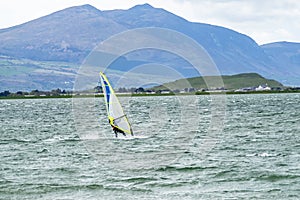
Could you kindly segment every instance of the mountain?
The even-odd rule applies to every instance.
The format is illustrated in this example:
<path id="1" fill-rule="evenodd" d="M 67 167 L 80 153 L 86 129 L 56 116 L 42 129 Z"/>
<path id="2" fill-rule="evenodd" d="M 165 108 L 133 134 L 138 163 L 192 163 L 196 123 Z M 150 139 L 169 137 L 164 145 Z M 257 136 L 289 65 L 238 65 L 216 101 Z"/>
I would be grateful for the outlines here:
<path id="1" fill-rule="evenodd" d="M 84 6 L 71 7 L 20 25 L 0 31 L 0 54 L 20 58 L 25 58 L 35 60 L 77 62 L 81 62 L 96 45 L 100 42 L 112 35 L 120 32 L 126 30 L 126 28 L 110 19 L 103 17 L 101 11 L 89 5 L 82 5 Z"/>
<path id="2" fill-rule="evenodd" d="M 32 87 L 39 86 L 31 89 L 42 89 L 49 88 L 48 80 L 29 78 L 34 72 L 35 77 L 44 77 L 51 76 L 52 87 L 65 87 L 63 81 L 64 71 L 71 66 L 77 65 L 77 69 L 93 48 L 98 44 L 113 35 L 133 28 L 154 27 L 168 28 L 185 34 L 203 46 L 213 59 L 221 73 L 229 75 L 233 74 L 251 72 L 259 73 L 268 78 L 276 79 L 287 85 L 300 85 L 300 78 L 299 57 L 296 50 L 299 44 L 277 43 L 259 46 L 255 41 L 248 36 L 223 27 L 200 23 L 190 22 L 161 8 L 155 8 L 148 4 L 134 6 L 127 10 L 117 10 L 101 11 L 89 5 L 71 7 L 14 27 L 0 30 L 0 68 L 6 67 L 6 70 L 0 70 L 0 82 L 4 83 L 9 79 L 10 84 L 6 84 L 5 88 L 1 86 L 0 90 L 9 89 L 15 79 L 19 81 L 24 79 L 24 83 L 30 79 Z M 115 62 L 112 68 L 117 71 L 128 71 L 141 64 L 154 63 L 170 66 L 186 77 L 195 77 L 194 71 L 187 71 L 183 69 L 188 63 L 184 59 L 167 52 L 148 50 L 140 50 L 123 56 Z M 6 62 L 5 58 L 21 59 L 34 64 L 27 70 L 26 65 L 21 65 L 23 69 L 18 71 L 18 67 L 14 63 L 10 65 Z M 54 62 L 65 63 L 55 68 L 55 77 L 48 66 L 45 71 L 45 62 L 52 62 L 51 66 L 55 66 Z M 74 82 L 75 76 L 73 72 L 65 74 L 66 82 Z M 7 69 L 16 70 L 6 75 Z M 59 80 L 56 84 L 57 74 L 59 74 Z M 24 71 L 23 75 L 20 71 Z"/>
<path id="3" fill-rule="evenodd" d="M 148 4 L 136 6 L 128 10 L 103 11 L 104 15 L 129 29 L 147 27 L 159 27 L 171 29 L 185 34 L 195 40 L 205 48 L 220 68 L 221 73 L 226 74 L 233 74 L 247 71 L 251 72 L 256 71 L 263 71 L 267 72 L 270 68 L 264 63 L 268 63 L 272 62 L 268 58 L 265 53 L 255 41 L 249 37 L 232 30 L 222 27 L 207 24 L 190 22 L 163 9 L 154 8 Z"/>
<path id="4" fill-rule="evenodd" d="M 300 44 L 298 43 L 286 42 L 275 42 L 277 43 L 272 43 L 263 45 L 261 46 L 266 53 L 272 61 L 286 70 L 282 71 L 282 72 L 286 74 L 281 77 L 287 79 L 282 81 L 285 82 L 292 82 L 296 84 L 294 85 L 299 85 L 300 71 Z"/>

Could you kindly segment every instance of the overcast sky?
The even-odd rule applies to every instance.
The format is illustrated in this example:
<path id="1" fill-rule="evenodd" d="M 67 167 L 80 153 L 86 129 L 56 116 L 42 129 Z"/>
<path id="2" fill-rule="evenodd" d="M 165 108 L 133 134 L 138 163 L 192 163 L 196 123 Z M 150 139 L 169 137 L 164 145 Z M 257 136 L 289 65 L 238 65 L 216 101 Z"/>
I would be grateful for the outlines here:
<path id="1" fill-rule="evenodd" d="M 300 0 L 25 0 L 0 0 L 0 28 L 5 28 L 26 22 L 31 20 L 71 6 L 86 4 L 90 4 L 101 10 L 122 9 L 127 9 L 137 4 L 148 3 L 155 7 L 163 8 L 180 16 L 190 21 L 206 23 L 223 26 L 247 35 L 253 38 L 257 43 L 261 44 L 279 41 L 283 41 L 300 42 Z"/>

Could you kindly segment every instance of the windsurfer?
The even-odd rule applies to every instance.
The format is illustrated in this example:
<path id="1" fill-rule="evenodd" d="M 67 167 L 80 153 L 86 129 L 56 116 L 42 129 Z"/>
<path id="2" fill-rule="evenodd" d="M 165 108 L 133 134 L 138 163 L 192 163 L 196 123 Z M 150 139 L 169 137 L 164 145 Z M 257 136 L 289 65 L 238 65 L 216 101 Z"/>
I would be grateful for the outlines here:
<path id="1" fill-rule="evenodd" d="M 109 118 L 109 122 L 111 125 L 116 137 L 118 137 L 118 133 L 122 133 L 125 137 L 126 136 L 125 132 L 120 129 L 114 125 L 115 123 L 114 119 L 113 118 Z"/>

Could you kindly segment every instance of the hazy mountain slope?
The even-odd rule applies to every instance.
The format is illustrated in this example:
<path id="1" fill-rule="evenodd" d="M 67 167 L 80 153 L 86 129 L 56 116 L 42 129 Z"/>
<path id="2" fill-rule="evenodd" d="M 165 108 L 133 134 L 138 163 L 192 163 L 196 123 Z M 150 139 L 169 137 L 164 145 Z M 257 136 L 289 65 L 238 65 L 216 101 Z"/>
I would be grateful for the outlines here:
<path id="1" fill-rule="evenodd" d="M 300 43 L 284 42 L 276 42 L 274 43 L 265 44 L 261 46 L 266 53 L 271 56 L 272 56 L 272 59 L 278 59 L 278 61 L 280 61 L 284 63 L 300 65 Z"/>
<path id="2" fill-rule="evenodd" d="M 242 72 L 263 72 L 266 74 L 270 70 L 272 62 L 261 48 L 256 43 L 254 40 L 247 36 L 226 28 L 202 23 L 192 23 L 165 10 L 154 8 L 148 4 L 136 6 L 128 10 L 123 10 L 103 11 L 103 15 L 108 17 L 128 28 L 128 29 L 146 27 L 161 27 L 175 30 L 185 34 L 194 39 L 207 50 L 214 60 L 223 74 L 232 74 Z M 171 62 L 174 59 L 170 59 Z"/>
<path id="3" fill-rule="evenodd" d="M 277 64 L 278 68 L 274 70 L 281 70 L 284 74 L 285 75 L 281 78 L 285 78 L 287 79 L 282 82 L 290 82 L 296 84 L 294 85 L 299 85 L 300 79 L 300 43 L 282 42 L 275 42 L 277 43 L 273 43 L 262 45 L 263 50 L 268 54 L 270 59 L 271 59 Z"/>
<path id="4" fill-rule="evenodd" d="M 85 5 L 83 6 L 73 7 L 65 9 L 18 26 L 3 30 L 0 34 L 0 54 L 21 58 L 26 58 L 36 60 L 47 60 L 58 61 L 81 62 L 92 49 L 101 41 L 114 34 L 126 30 L 121 25 L 107 18 L 103 17 L 100 11 L 89 5 Z"/>

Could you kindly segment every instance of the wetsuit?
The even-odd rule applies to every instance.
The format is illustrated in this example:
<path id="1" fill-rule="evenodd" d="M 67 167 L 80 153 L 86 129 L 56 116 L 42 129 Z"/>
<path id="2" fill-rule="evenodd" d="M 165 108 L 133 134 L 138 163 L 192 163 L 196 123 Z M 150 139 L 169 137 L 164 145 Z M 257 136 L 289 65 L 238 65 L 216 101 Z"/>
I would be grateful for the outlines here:
<path id="1" fill-rule="evenodd" d="M 114 126 L 112 126 L 114 132 L 116 137 L 118 137 L 118 134 L 116 133 L 121 133 L 125 136 L 126 136 L 125 132 L 121 130 Z"/>
<path id="2" fill-rule="evenodd" d="M 125 132 L 121 130 L 112 124 L 114 124 L 114 119 L 111 118 L 110 117 L 109 122 L 111 125 L 116 137 L 118 137 L 118 133 L 122 133 L 125 137 L 126 136 Z"/>

